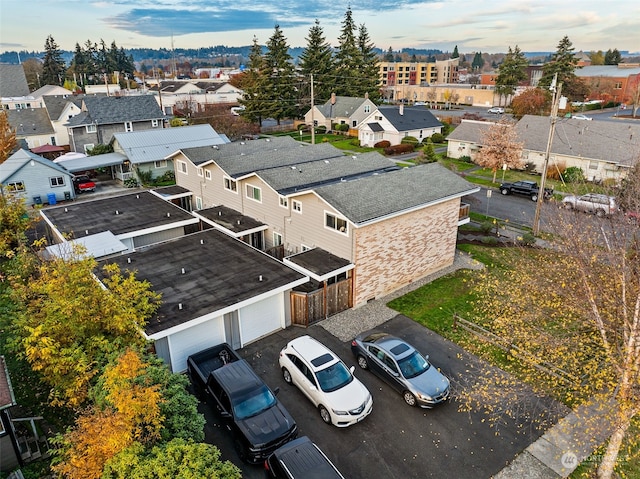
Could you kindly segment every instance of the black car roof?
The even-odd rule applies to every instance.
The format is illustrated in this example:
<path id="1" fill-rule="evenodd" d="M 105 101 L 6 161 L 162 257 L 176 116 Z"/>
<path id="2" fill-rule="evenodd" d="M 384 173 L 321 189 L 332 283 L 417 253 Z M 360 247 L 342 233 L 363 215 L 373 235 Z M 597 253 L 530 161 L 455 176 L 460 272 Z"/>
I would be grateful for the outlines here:
<path id="1" fill-rule="evenodd" d="M 344 479 L 342 475 L 338 472 L 329 460 L 307 436 L 303 436 L 287 443 L 274 452 L 275 457 L 289 472 L 293 478 L 308 479 Z"/>
<path id="2" fill-rule="evenodd" d="M 228 364 L 212 372 L 222 387 L 232 399 L 252 390 L 265 386 L 265 384 L 246 361 L 242 359 Z"/>

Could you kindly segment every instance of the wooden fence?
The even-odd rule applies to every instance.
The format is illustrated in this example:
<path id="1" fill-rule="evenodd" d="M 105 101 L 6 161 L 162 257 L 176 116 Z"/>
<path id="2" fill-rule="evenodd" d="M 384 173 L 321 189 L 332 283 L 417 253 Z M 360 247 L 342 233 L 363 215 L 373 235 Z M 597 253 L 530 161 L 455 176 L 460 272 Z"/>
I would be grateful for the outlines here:
<path id="1" fill-rule="evenodd" d="M 291 291 L 291 308 L 292 324 L 307 326 L 315 322 L 326 318 L 352 307 L 352 282 L 351 277 L 333 284 L 327 285 L 322 288 L 312 292 Z"/>

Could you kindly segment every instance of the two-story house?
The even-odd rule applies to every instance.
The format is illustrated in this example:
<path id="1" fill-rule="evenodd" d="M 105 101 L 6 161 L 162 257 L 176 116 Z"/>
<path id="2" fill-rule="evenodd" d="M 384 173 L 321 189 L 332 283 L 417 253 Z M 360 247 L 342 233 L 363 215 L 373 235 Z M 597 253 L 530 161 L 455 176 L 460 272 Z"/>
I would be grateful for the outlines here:
<path id="1" fill-rule="evenodd" d="M 131 96 L 104 96 L 84 97 L 82 101 L 81 113 L 69 119 L 66 125 L 69 131 L 70 147 L 72 151 L 85 153 L 98 144 L 109 144 L 116 132 L 130 132 L 164 127 L 165 117 L 153 95 L 135 95 Z"/>
<path id="2" fill-rule="evenodd" d="M 389 141 L 391 145 L 399 145 L 404 137 L 411 136 L 417 138 L 421 143 L 433 134 L 442 132 L 442 124 L 428 109 L 421 107 L 408 107 L 400 106 L 388 106 L 380 107 L 364 119 L 358 131 L 358 138 L 362 146 L 372 147 L 377 143 L 384 140 Z"/>
<path id="3" fill-rule="evenodd" d="M 378 153 L 349 156 L 327 144 L 307 145 L 285 137 L 182 150 L 174 155 L 177 184 L 192 191 L 197 210 L 223 205 L 269 226 L 263 230 L 265 250 L 275 253 L 280 248 L 286 262 L 317 281 L 317 290 L 341 281 L 349 282 L 349 306 L 362 304 L 371 299 L 383 296 L 417 279 L 453 264 L 458 224 L 469 220 L 460 220 L 461 197 L 479 190 L 457 175 L 437 164 L 401 169 Z M 326 270 L 326 265 L 336 265 L 334 269 Z"/>
<path id="4" fill-rule="evenodd" d="M 330 100 L 321 105 L 315 106 L 305 114 L 305 122 L 307 125 L 320 126 L 325 126 L 328 130 L 332 130 L 334 124 L 347 124 L 351 130 L 357 129 L 364 119 L 377 109 L 376 104 L 367 98 L 363 98 L 339 96 L 333 94 Z"/>
<path id="5" fill-rule="evenodd" d="M 205 110 L 206 105 L 211 104 L 219 104 L 223 103 L 236 104 L 243 95 L 243 91 L 227 82 L 201 79 L 202 80 L 185 80 L 163 81 L 158 85 L 151 87 L 150 91 L 155 95 L 158 102 L 162 107 L 163 111 L 169 115 L 174 114 L 174 111 L 189 112 L 199 112 Z"/>

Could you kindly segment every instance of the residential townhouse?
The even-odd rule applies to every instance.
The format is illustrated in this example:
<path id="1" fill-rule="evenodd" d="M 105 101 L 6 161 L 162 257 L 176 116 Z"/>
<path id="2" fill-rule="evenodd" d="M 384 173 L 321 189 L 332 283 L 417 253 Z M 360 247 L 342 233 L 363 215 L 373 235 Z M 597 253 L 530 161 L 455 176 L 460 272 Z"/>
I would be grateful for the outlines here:
<path id="1" fill-rule="evenodd" d="M 235 106 L 243 95 L 243 91 L 227 82 L 216 81 L 212 80 L 174 80 L 172 81 L 162 81 L 157 85 L 151 86 L 149 90 L 155 97 L 164 112 L 168 115 L 173 115 L 174 111 L 189 112 L 200 112 L 205 111 L 206 105 L 213 104 L 221 104 L 228 103 Z"/>

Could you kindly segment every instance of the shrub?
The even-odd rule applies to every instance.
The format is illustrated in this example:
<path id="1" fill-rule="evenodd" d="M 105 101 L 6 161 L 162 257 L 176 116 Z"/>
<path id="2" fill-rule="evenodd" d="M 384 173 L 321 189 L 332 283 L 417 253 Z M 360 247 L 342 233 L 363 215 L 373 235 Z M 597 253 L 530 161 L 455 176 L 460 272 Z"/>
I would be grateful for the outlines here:
<path id="1" fill-rule="evenodd" d="M 418 139 L 412 136 L 406 136 L 401 140 L 401 144 L 407 144 L 416 145 L 419 143 Z"/>
<path id="2" fill-rule="evenodd" d="M 585 177 L 583 172 L 581 168 L 576 166 L 568 168 L 563 172 L 561 176 L 565 183 L 573 183 L 580 182 L 584 181 Z"/>
<path id="3" fill-rule="evenodd" d="M 387 140 L 382 140 L 374 144 L 374 148 L 387 148 L 391 146 L 390 142 Z"/>
<path id="4" fill-rule="evenodd" d="M 529 233 L 525 233 L 522 235 L 523 236 L 518 238 L 519 243 L 524 246 L 532 246 L 535 244 L 536 240 L 535 236 L 533 234 Z"/>
<path id="5" fill-rule="evenodd" d="M 316 133 L 326 133 L 327 129 L 328 128 L 324 125 L 322 125 L 317 127 L 316 128 Z"/>
<path id="6" fill-rule="evenodd" d="M 179 127 L 183 126 L 183 123 L 184 119 L 177 117 L 175 117 L 170 120 L 170 126 L 173 127 Z"/>
<path id="7" fill-rule="evenodd" d="M 89 156 L 93 156 L 102 154 L 113 153 L 114 151 L 113 146 L 109 144 L 97 144 L 91 149 L 87 151 L 87 152 Z"/>
<path id="8" fill-rule="evenodd" d="M 132 177 L 125 180 L 124 181 L 124 186 L 128 188 L 133 188 L 138 186 L 138 182 L 137 179 Z"/>
<path id="9" fill-rule="evenodd" d="M 414 151 L 414 145 L 412 144 L 401 144 L 399 145 L 395 145 L 384 149 L 384 153 L 387 155 L 391 155 L 403 153 L 412 152 Z"/>
<path id="10" fill-rule="evenodd" d="M 554 166 L 553 168 L 549 168 L 547 171 L 547 178 L 558 180 L 561 178 L 567 168 L 565 163 L 563 162 L 557 162 Z"/>
<path id="11" fill-rule="evenodd" d="M 337 125 L 336 130 L 338 131 L 345 132 L 349 131 L 349 125 L 345 123 Z"/>
<path id="12" fill-rule="evenodd" d="M 430 138 L 433 143 L 443 143 L 444 141 L 444 135 L 440 133 L 434 133 Z"/>
<path id="13" fill-rule="evenodd" d="M 531 173 L 535 171 L 536 170 L 536 166 L 535 163 L 530 161 L 525 163 L 525 171 Z"/>
<path id="14" fill-rule="evenodd" d="M 465 155 L 458 158 L 461 161 L 468 163 L 472 163 L 471 157 L 467 155 Z"/>
<path id="15" fill-rule="evenodd" d="M 492 221 L 484 221 L 484 222 L 480 224 L 480 231 L 481 231 L 486 234 L 490 232 L 494 229 L 494 225 Z"/>
<path id="16" fill-rule="evenodd" d="M 481 238 L 481 242 L 484 244 L 489 245 L 497 245 L 498 243 L 498 238 L 491 236 L 485 236 Z"/>
<path id="17" fill-rule="evenodd" d="M 297 126 L 298 131 L 308 131 L 310 130 L 310 126 L 304 123 L 302 123 Z"/>

